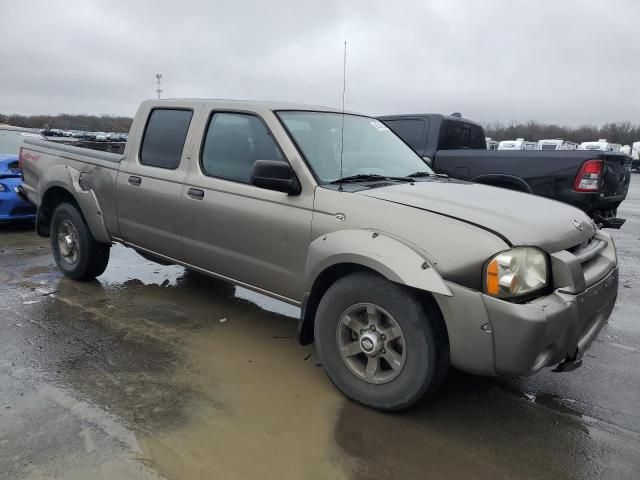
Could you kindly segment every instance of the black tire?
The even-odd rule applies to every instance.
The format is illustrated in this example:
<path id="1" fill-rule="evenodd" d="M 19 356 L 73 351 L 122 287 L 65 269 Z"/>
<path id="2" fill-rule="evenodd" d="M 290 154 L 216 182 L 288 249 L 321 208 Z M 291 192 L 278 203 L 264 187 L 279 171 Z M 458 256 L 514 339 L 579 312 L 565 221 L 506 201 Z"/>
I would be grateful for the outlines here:
<path id="1" fill-rule="evenodd" d="M 50 232 L 50 241 L 54 258 L 58 266 L 65 276 L 75 280 L 84 281 L 93 279 L 104 272 L 108 263 L 110 251 L 110 244 L 97 242 L 93 236 L 82 214 L 75 205 L 68 203 L 61 203 L 55 210 L 52 216 Z M 69 224 L 75 229 L 75 241 L 77 253 L 74 261 L 65 258 L 58 241 L 59 235 Z"/>
<path id="2" fill-rule="evenodd" d="M 391 411 L 406 409 L 422 398 L 433 393 L 445 378 L 449 368 L 449 350 L 446 332 L 439 318 L 440 312 L 414 295 L 410 290 L 373 273 L 360 272 L 345 276 L 334 283 L 326 292 L 319 304 L 314 327 L 317 352 L 327 374 L 336 387 L 353 400 L 377 409 Z M 394 319 L 403 331 L 406 353 L 404 365 L 396 377 L 385 383 L 376 384 L 366 381 L 354 373 L 344 362 L 340 353 L 336 334 L 342 314 L 354 306 L 363 303 L 373 304 L 387 311 Z"/>

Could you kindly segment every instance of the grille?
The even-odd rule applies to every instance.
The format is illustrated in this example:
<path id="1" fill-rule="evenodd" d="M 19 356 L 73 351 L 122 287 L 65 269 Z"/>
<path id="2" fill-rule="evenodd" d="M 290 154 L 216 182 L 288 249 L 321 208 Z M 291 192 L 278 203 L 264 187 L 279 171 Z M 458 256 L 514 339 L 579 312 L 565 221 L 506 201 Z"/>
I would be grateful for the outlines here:
<path id="1" fill-rule="evenodd" d="M 570 250 L 582 265 L 583 264 L 587 263 L 597 257 L 599 253 L 603 251 L 606 247 L 608 243 L 607 241 L 593 237 L 591 239 L 584 243 L 577 246 Z"/>
<path id="2" fill-rule="evenodd" d="M 605 277 L 615 265 L 611 258 L 603 254 L 608 245 L 608 241 L 602 238 L 598 238 L 594 236 L 586 242 L 569 249 L 581 266 L 586 286 L 590 286 L 596 283 Z"/>

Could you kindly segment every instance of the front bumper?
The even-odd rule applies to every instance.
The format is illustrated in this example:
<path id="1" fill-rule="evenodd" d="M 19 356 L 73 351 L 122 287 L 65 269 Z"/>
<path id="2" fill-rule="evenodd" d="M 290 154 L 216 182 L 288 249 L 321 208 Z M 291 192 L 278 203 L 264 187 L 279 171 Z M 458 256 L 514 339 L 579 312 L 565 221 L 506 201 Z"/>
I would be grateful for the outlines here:
<path id="1" fill-rule="evenodd" d="M 20 183 L 20 179 L 12 178 L 2 178 L 0 182 L 3 186 L 0 192 L 0 222 L 31 221 L 35 220 L 36 216 L 36 207 L 18 195 L 15 190 Z"/>
<path id="2" fill-rule="evenodd" d="M 618 270 L 616 266 L 607 276 L 581 293 L 574 295 L 557 290 L 551 294 L 526 304 L 514 304 L 483 295 L 483 299 L 490 318 L 493 335 L 495 356 L 494 360 L 496 374 L 530 375 L 545 367 L 556 365 L 566 358 L 579 359 L 589 347 L 612 312 L 617 297 L 618 285 Z"/>
<path id="3" fill-rule="evenodd" d="M 531 375 L 543 368 L 555 365 L 568 358 L 578 360 L 589 347 L 610 315 L 616 300 L 618 288 L 618 267 L 614 266 L 601 279 L 578 293 L 570 293 L 565 289 L 556 289 L 553 293 L 527 303 L 512 303 L 491 297 L 474 290 L 453 283 L 447 282 L 453 296 L 434 295 L 444 317 L 449 337 L 451 365 L 461 370 L 482 375 Z"/>

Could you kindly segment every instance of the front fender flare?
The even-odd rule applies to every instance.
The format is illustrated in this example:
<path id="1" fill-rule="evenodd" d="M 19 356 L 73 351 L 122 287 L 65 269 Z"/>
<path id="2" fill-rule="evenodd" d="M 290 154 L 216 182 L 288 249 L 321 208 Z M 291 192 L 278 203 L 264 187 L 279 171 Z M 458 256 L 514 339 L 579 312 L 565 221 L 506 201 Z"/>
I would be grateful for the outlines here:
<path id="1" fill-rule="evenodd" d="M 87 185 L 81 184 L 80 180 L 82 173 L 76 169 L 67 165 L 55 165 L 47 169 L 46 174 L 41 177 L 38 186 L 38 192 L 44 192 L 38 196 L 41 203 L 48 190 L 53 187 L 59 187 L 70 193 L 76 201 L 86 221 L 93 236 L 98 242 L 111 243 L 111 238 L 103 220 L 102 210 L 94 191 Z"/>
<path id="2" fill-rule="evenodd" d="M 321 273 L 331 266 L 344 263 L 361 265 L 369 268 L 379 273 L 391 281 L 418 289 L 452 297 L 451 291 L 426 255 L 415 248 L 404 243 L 398 239 L 382 232 L 360 229 L 350 229 L 337 231 L 323 235 L 313 241 L 310 245 L 305 271 L 305 292 L 310 292 L 316 280 Z"/>

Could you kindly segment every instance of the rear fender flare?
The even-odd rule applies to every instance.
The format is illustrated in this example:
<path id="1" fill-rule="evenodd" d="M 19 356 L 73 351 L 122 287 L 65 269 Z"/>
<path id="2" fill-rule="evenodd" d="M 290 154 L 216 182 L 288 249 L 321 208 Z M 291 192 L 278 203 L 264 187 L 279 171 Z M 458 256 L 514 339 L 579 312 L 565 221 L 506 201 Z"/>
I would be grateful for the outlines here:
<path id="1" fill-rule="evenodd" d="M 111 243 L 111 238 L 104 223 L 102 211 L 97 198 L 93 190 L 87 185 L 81 185 L 80 181 L 82 173 L 76 169 L 67 165 L 54 165 L 47 170 L 38 183 L 38 192 L 45 192 L 40 196 L 41 202 L 45 196 L 47 191 L 53 187 L 59 187 L 65 190 L 71 194 L 77 203 L 88 225 L 90 230 L 96 241 L 104 243 Z"/>

